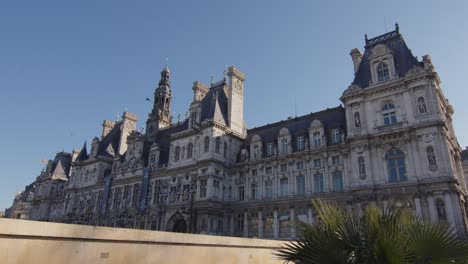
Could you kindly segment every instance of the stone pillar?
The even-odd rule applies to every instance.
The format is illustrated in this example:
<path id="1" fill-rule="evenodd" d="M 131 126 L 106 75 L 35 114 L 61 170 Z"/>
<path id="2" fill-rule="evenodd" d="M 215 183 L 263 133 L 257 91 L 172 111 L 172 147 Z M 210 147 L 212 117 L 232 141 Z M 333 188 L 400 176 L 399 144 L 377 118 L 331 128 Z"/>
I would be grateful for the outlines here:
<path id="1" fill-rule="evenodd" d="M 416 216 L 418 217 L 422 217 L 422 213 L 421 202 L 419 196 L 416 196 L 414 199 L 415 204 Z"/>
<path id="2" fill-rule="evenodd" d="M 129 193 L 130 198 L 129 203 L 127 208 L 131 208 L 133 203 L 133 199 L 134 185 L 130 185 L 130 195 Z"/>
<path id="3" fill-rule="evenodd" d="M 313 224 L 314 221 L 313 216 L 312 206 L 308 206 L 308 222 L 309 224 Z"/>
<path id="4" fill-rule="evenodd" d="M 235 226 L 234 221 L 235 223 L 234 218 L 234 212 L 231 212 L 230 219 L 230 224 L 229 229 L 230 227 L 229 233 L 232 237 L 234 234 L 234 228 Z"/>
<path id="5" fill-rule="evenodd" d="M 258 236 L 259 238 L 263 238 L 264 234 L 263 236 L 263 228 L 264 230 L 263 225 L 264 225 L 263 220 L 263 212 L 264 211 L 260 210 L 258 212 Z"/>
<path id="6" fill-rule="evenodd" d="M 386 199 L 384 199 L 382 203 L 383 203 L 383 209 L 385 213 L 388 209 L 388 200 Z"/>
<path id="7" fill-rule="evenodd" d="M 294 207 L 290 207 L 290 236 L 291 238 L 295 238 L 296 236 L 296 232 L 295 215 L 295 209 Z"/>
<path id="8" fill-rule="evenodd" d="M 445 192 L 444 195 L 444 200 L 446 208 L 446 210 L 447 220 L 451 227 L 455 227 L 456 226 L 455 217 L 454 218 L 455 213 L 453 209 L 453 205 L 451 197 L 451 195 L 449 192 Z"/>
<path id="9" fill-rule="evenodd" d="M 248 237 L 248 212 L 246 209 L 244 212 L 244 222 L 243 235 L 244 237 Z"/>
<path id="10" fill-rule="evenodd" d="M 274 239 L 278 239 L 279 237 L 279 231 L 278 214 L 278 210 L 276 207 L 274 210 L 274 218 L 273 225 Z"/>
<path id="11" fill-rule="evenodd" d="M 428 195 L 427 200 L 428 200 L 428 204 L 430 219 L 433 223 L 437 222 L 437 214 L 436 207 L 434 201 L 434 199 L 432 195 Z"/>

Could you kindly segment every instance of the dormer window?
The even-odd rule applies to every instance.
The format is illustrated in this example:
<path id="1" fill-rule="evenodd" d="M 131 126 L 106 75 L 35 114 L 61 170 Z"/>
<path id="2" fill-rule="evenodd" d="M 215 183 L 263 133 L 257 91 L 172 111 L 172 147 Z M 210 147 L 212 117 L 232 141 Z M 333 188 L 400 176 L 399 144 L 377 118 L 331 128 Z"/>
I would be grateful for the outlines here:
<path id="1" fill-rule="evenodd" d="M 288 152 L 288 140 L 284 138 L 284 139 L 281 140 L 282 153 L 284 154 Z"/>
<path id="2" fill-rule="evenodd" d="M 254 158 L 256 159 L 260 158 L 260 149 L 258 145 L 254 145 L 253 149 L 254 151 L 253 150 L 254 154 Z"/>
<path id="3" fill-rule="evenodd" d="M 269 143 L 267 143 L 266 153 L 268 157 L 272 156 L 273 154 L 273 143 L 271 142 Z"/>
<path id="4" fill-rule="evenodd" d="M 305 137 L 301 136 L 297 138 L 297 150 L 304 150 L 305 146 L 304 143 L 304 138 Z"/>
<path id="5" fill-rule="evenodd" d="M 382 82 L 390 79 L 389 70 L 388 65 L 385 63 L 380 63 L 377 67 L 377 72 L 378 82 Z"/>
<path id="6" fill-rule="evenodd" d="M 384 125 L 389 125 L 397 123 L 396 110 L 396 109 L 393 103 L 387 103 L 383 105 L 382 109 L 382 113 L 383 121 Z"/>
<path id="7" fill-rule="evenodd" d="M 191 126 L 194 127 L 197 121 L 197 112 L 192 112 L 191 115 Z"/>
<path id="8" fill-rule="evenodd" d="M 331 132 L 331 143 L 333 144 L 337 144 L 341 142 L 341 138 L 339 129 L 332 129 Z"/>
<path id="9" fill-rule="evenodd" d="M 319 132 L 314 132 L 313 135 L 314 146 L 317 147 L 321 146 L 321 133 Z"/>

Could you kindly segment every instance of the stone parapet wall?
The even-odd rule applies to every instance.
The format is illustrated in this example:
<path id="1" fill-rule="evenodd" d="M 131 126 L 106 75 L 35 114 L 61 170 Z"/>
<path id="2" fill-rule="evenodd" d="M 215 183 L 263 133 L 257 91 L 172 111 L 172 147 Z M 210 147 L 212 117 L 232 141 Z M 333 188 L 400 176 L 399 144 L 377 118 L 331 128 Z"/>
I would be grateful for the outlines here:
<path id="1" fill-rule="evenodd" d="M 0 258 L 2 263 L 103 263 L 221 263 L 225 264 L 234 263 L 283 263 L 272 256 L 273 250 L 282 245 L 284 241 L 265 240 L 188 234 L 114 228 L 51 223 L 22 220 L 0 219 Z"/>

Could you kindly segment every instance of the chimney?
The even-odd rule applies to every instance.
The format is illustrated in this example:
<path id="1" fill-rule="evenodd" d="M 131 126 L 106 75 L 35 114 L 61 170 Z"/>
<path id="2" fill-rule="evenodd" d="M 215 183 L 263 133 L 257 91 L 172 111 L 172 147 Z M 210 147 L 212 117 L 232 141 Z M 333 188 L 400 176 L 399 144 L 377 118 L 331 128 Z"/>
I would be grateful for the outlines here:
<path id="1" fill-rule="evenodd" d="M 80 153 L 80 150 L 77 150 L 73 149 L 72 152 L 72 161 L 74 162 Z"/>
<path id="2" fill-rule="evenodd" d="M 131 132 L 135 130 L 137 121 L 138 119 L 137 115 L 134 114 L 130 112 L 124 112 L 123 114 L 123 118 L 121 126 L 121 131 L 118 154 L 123 155 L 127 149 L 127 138 L 130 134 Z"/>
<path id="3" fill-rule="evenodd" d="M 351 50 L 350 55 L 351 55 L 354 67 L 354 73 L 355 75 L 358 70 L 359 66 L 362 59 L 362 55 L 359 49 L 355 48 Z"/>
<path id="4" fill-rule="evenodd" d="M 113 128 L 115 126 L 115 122 L 113 122 L 108 120 L 104 120 L 102 125 L 103 129 L 102 130 L 102 134 L 101 139 L 105 137 Z"/>

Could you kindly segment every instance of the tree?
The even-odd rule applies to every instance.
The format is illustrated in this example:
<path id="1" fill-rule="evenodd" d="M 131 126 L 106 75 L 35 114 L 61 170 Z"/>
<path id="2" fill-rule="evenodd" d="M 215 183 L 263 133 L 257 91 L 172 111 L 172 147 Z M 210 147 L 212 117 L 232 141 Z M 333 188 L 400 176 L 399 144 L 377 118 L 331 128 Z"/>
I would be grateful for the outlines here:
<path id="1" fill-rule="evenodd" d="M 289 242 L 275 252 L 276 257 L 282 259 L 287 263 L 292 262 L 298 264 L 309 263 L 326 264 L 352 264 L 356 263 L 363 264 L 402 264 L 406 263 L 425 264 L 460 263 L 467 263 L 468 257 L 468 240 L 458 237 L 454 229 L 445 224 L 434 224 L 417 217 L 404 207 L 393 205 L 383 212 L 373 205 L 368 206 L 361 216 L 358 212 L 348 212 L 334 202 L 312 201 L 318 213 L 318 219 L 315 224 L 310 225 L 298 222 L 298 240 Z"/>

